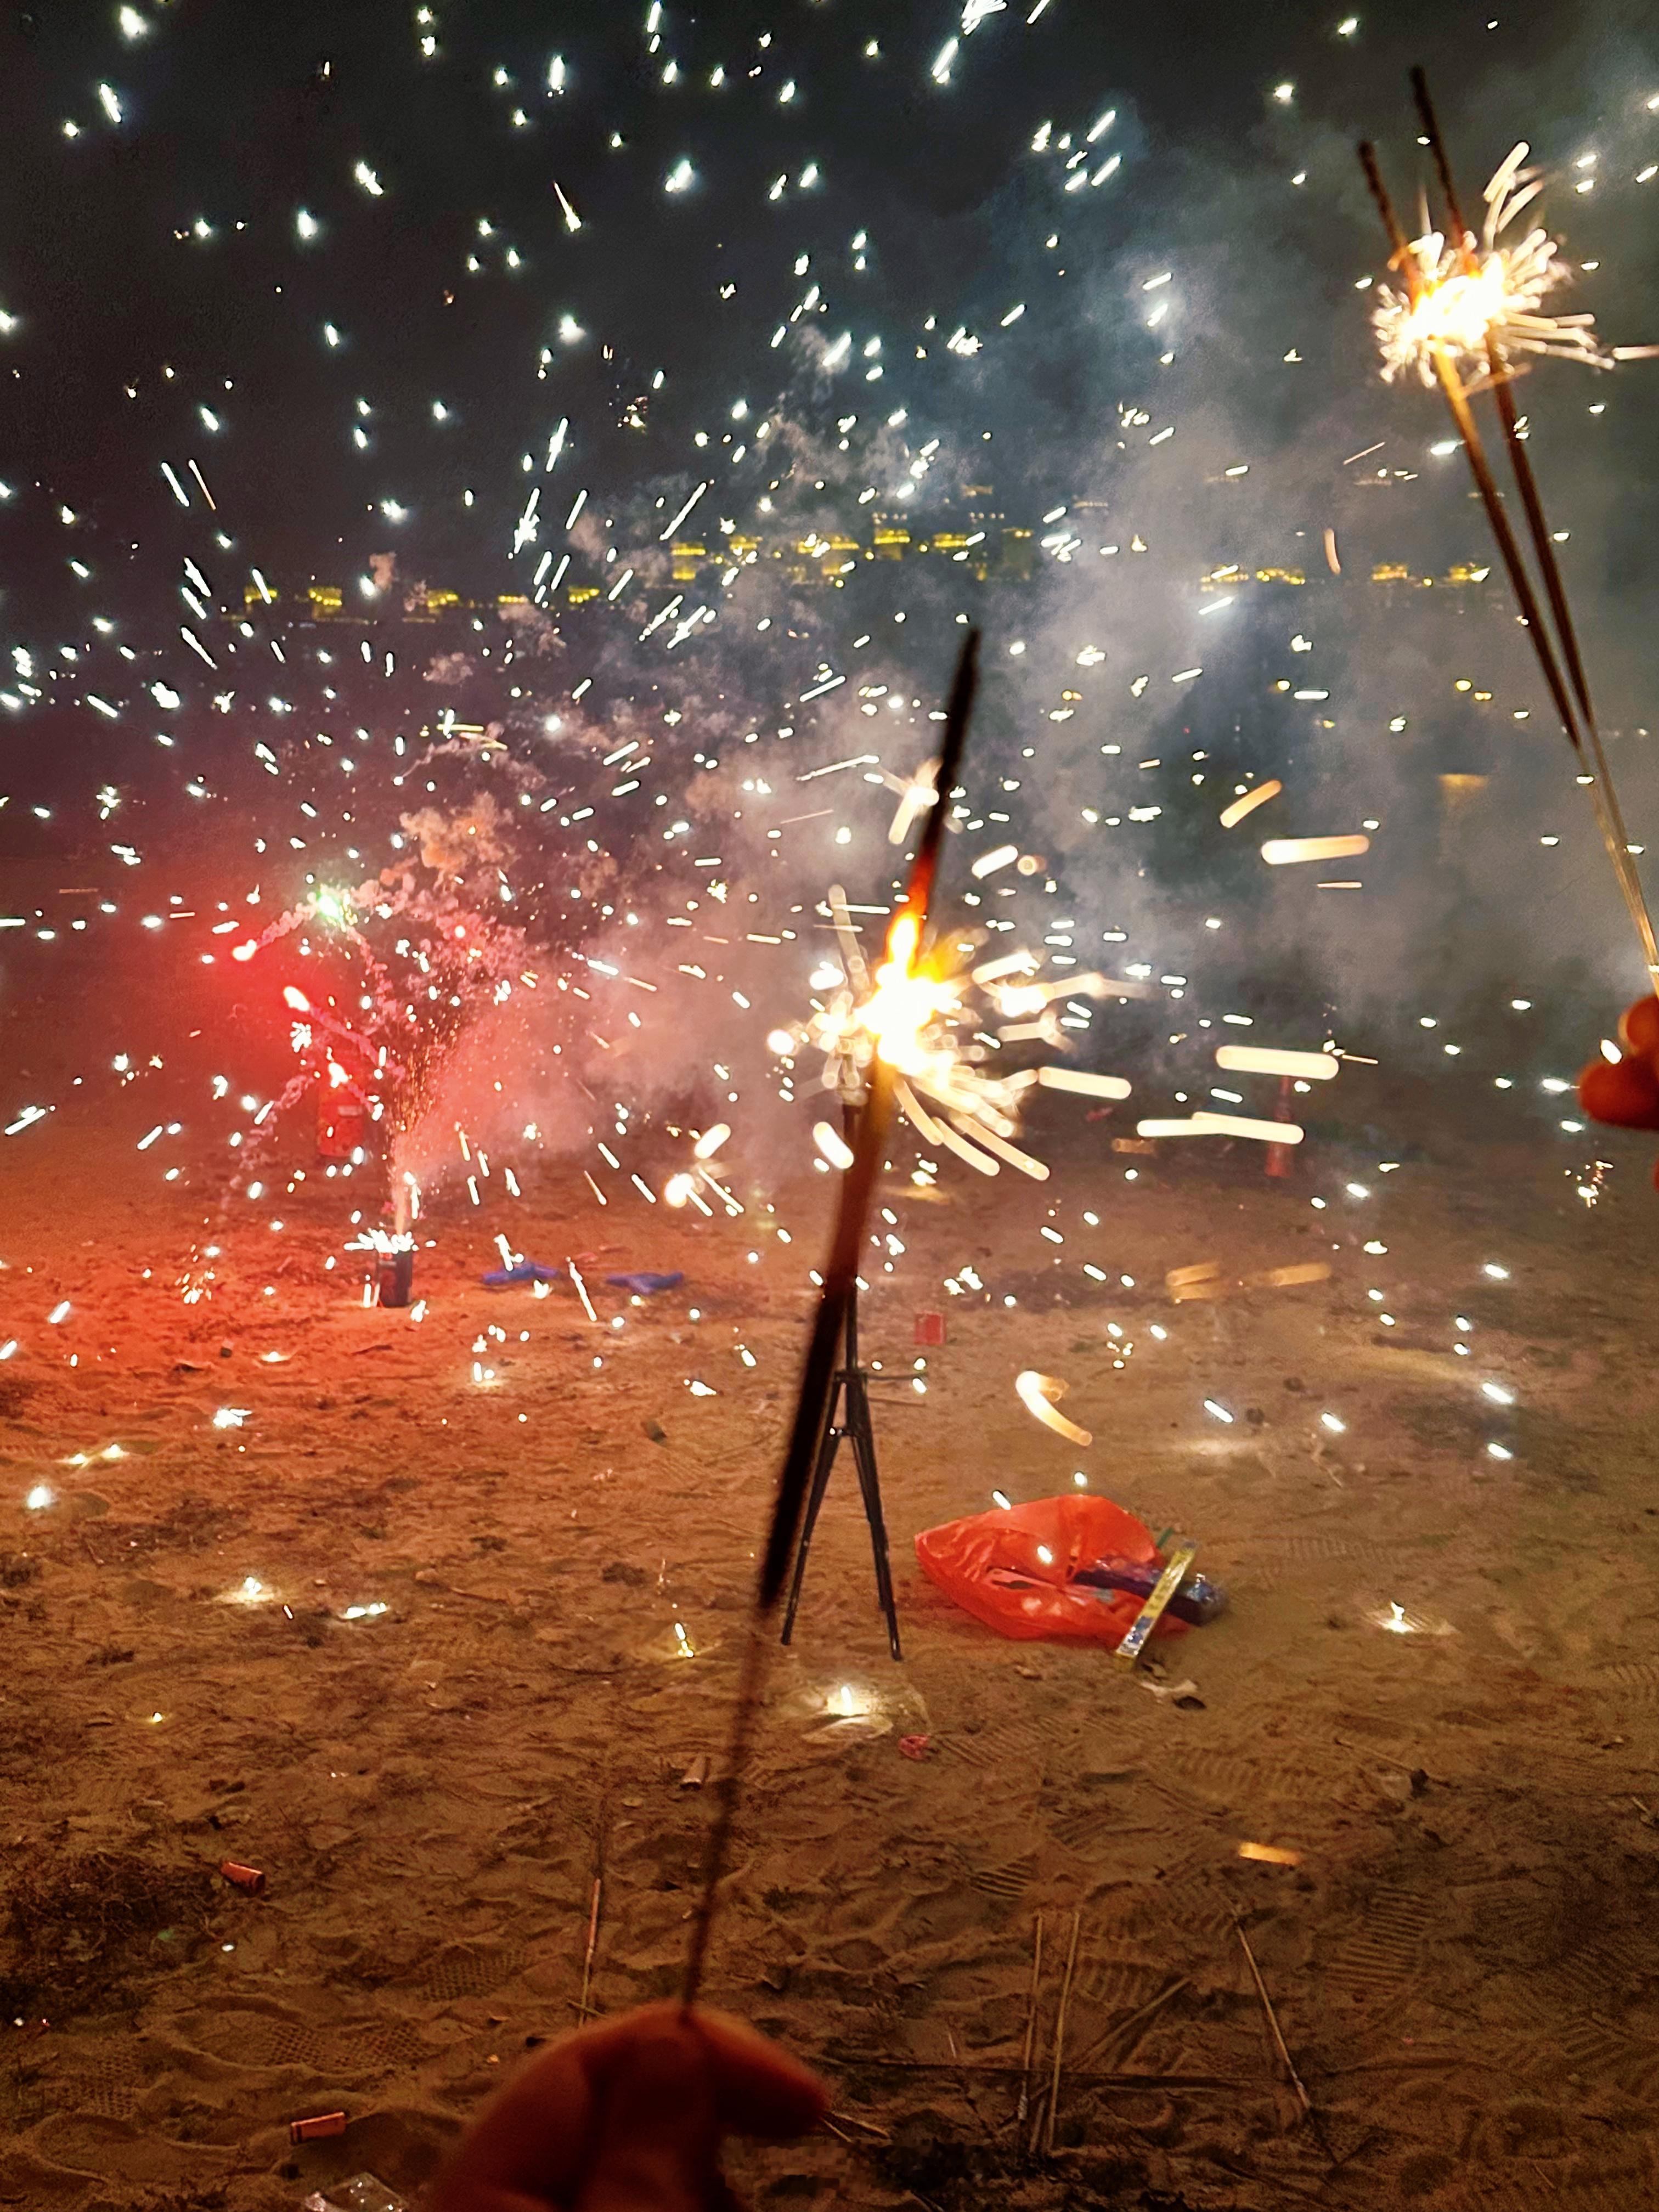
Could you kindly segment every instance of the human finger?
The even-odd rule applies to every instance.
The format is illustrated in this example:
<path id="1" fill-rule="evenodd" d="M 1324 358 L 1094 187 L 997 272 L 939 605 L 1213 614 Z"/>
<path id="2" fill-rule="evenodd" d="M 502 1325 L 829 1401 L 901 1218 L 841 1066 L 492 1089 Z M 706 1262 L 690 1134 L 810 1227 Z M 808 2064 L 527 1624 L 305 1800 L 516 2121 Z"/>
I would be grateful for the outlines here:
<path id="1" fill-rule="evenodd" d="M 669 2001 L 574 2033 L 550 2045 L 493 2102 L 475 2124 L 432 2197 L 433 2212 L 471 2212 L 492 2190 L 503 2197 L 558 2205 L 572 2204 L 586 2176 L 611 2084 L 641 2039 L 671 2026 L 695 2038 L 705 2057 L 717 2130 L 784 2140 L 815 2126 L 827 2103 L 823 2089 L 810 2071 L 739 2021 L 700 2010 L 687 2018 L 679 2004 Z"/>
<path id="2" fill-rule="evenodd" d="M 716 2189 L 721 2130 L 717 2111 L 714 2050 L 688 2020 L 678 2017 L 639 2023 L 610 2063 L 597 2113 L 590 2164 L 575 2199 L 576 2212 L 707 2212 Z"/>

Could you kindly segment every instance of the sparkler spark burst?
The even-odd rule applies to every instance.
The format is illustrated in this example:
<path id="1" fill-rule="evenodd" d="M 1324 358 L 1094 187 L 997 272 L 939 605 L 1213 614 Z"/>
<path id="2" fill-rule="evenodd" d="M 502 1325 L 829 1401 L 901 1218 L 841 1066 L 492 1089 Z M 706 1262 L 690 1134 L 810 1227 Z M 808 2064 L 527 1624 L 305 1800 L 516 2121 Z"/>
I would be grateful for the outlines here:
<path id="1" fill-rule="evenodd" d="M 996 1176 L 1004 1162 L 1038 1182 L 1048 1178 L 1048 1167 L 1017 1145 L 1023 1106 L 1031 1089 L 1042 1084 L 1111 1098 L 1127 1097 L 1130 1086 L 1121 1079 L 1048 1066 L 994 1073 L 989 1065 L 1006 1046 L 1027 1041 L 1061 1048 L 1066 1042 L 1054 1009 L 1056 1000 L 1129 993 L 1092 972 L 1056 981 L 1038 979 L 1041 960 L 1024 951 L 973 965 L 980 938 L 975 932 L 949 931 L 921 954 L 915 917 L 902 909 L 890 927 L 884 961 L 869 976 L 843 890 L 833 886 L 825 906 L 840 937 L 844 980 L 805 1024 L 805 1041 L 823 1054 L 822 1088 L 856 1097 L 878 1057 L 894 1071 L 899 1109 L 927 1144 L 945 1146 L 986 1176 Z"/>
<path id="2" fill-rule="evenodd" d="M 1513 368 L 1515 356 L 1527 354 L 1565 359 L 1600 369 L 1613 368 L 1627 349 L 1607 349 L 1595 335 L 1592 313 L 1557 314 L 1545 312 L 1545 301 L 1571 273 L 1555 240 L 1537 226 L 1517 240 L 1504 242 L 1504 234 L 1543 189 L 1541 173 L 1524 166 L 1530 148 L 1523 141 L 1515 147 L 1485 188 L 1486 215 L 1479 238 L 1459 242 L 1433 230 L 1411 240 L 1405 288 L 1380 287 L 1373 319 L 1387 382 L 1412 373 L 1432 388 L 1443 357 L 1474 389 L 1492 376 L 1489 347 L 1499 367 Z"/>

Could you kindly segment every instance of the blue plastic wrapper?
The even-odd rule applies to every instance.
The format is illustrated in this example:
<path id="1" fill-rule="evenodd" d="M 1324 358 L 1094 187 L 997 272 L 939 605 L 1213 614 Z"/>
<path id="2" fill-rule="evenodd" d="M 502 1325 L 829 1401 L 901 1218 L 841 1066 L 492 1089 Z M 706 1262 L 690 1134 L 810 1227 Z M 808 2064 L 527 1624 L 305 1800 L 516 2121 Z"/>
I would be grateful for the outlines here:
<path id="1" fill-rule="evenodd" d="M 1124 1591 L 1144 1599 L 1151 1595 L 1164 1570 L 1164 1562 L 1103 1559 L 1075 1571 L 1073 1581 L 1103 1590 Z M 1192 1625 L 1204 1625 L 1216 1618 L 1227 1606 L 1225 1589 L 1201 1573 L 1188 1573 L 1168 1604 L 1169 1613 Z"/>
<path id="2" fill-rule="evenodd" d="M 486 1273 L 480 1279 L 483 1286 L 494 1289 L 502 1289 L 540 1282 L 551 1283 L 563 1279 L 565 1271 L 559 1266 L 548 1267 L 528 1260 L 522 1260 L 512 1267 Z"/>

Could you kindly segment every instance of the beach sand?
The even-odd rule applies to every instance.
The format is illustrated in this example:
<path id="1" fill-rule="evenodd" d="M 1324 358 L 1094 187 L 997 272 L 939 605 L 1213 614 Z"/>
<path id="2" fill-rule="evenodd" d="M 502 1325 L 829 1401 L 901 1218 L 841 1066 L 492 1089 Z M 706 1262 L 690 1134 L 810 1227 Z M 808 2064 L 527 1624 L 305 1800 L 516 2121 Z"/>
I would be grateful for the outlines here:
<path id="1" fill-rule="evenodd" d="M 897 2206 L 1631 2206 L 1659 2195 L 1659 2010 L 1650 1956 L 1659 1868 L 1659 1521 L 1651 1477 L 1652 1199 L 1635 1171 L 1589 1213 L 1549 1152 L 1452 1147 L 1394 1172 L 1310 1144 L 1291 1181 L 1265 1178 L 1259 1147 L 1123 1158 L 1091 1138 L 1044 1188 L 951 1176 L 944 1201 L 884 1193 L 903 1247 L 864 1302 L 865 1349 L 895 1381 L 872 1394 L 906 1656 L 888 1658 L 851 1466 L 830 1486 L 793 1646 L 775 1662 L 707 1990 L 824 2069 L 841 2131 L 735 2161 L 760 2204 Z M 590 2002 L 606 2013 L 677 1989 L 714 1794 L 682 1778 L 701 1755 L 719 1776 L 759 1534 L 790 1407 L 830 1182 L 814 1176 L 779 1212 L 707 1221 L 629 1200 L 601 1210 L 574 1169 L 528 1183 L 511 1235 L 537 1259 L 577 1257 L 596 1302 L 478 1287 L 497 1255 L 463 1190 L 428 1213 L 416 1279 L 426 1317 L 363 1308 L 337 1185 L 316 1180 L 224 1227 L 199 1194 L 133 1177 L 131 1154 L 62 1117 L 9 1150 L 0 1330 L 27 1343 L 0 1371 L 0 2203 L 81 2212 L 271 2212 L 363 2167 L 412 2195 L 479 2100 L 577 2014 L 594 1881 L 602 1883 Z M 1002 1642 L 919 1575 L 910 1540 L 936 1522 L 1066 1488 L 1081 1468 L 1096 1492 L 1192 1537 L 1231 1606 L 1129 1676 L 1105 1652 Z M 1046 2090 L 1073 1917 L 1078 1947 L 1052 2155 L 1016 2119 L 1037 1918 L 1045 1941 L 1034 2087 Z M 1033 1422 L 1012 1389 L 1024 1367 L 1064 1378 L 1084 1452 Z M 1312 2110 L 1304 2115 L 1270 2033 L 1235 1923 L 1242 1922 Z M 684 1270 L 680 1290 L 635 1305 L 603 1276 L 633 1267 Z M 346 2133 L 293 2148 L 289 2121 L 338 2107 Z M 1165 1275 L 1208 1266 L 1211 1297 L 1175 1299 Z M 220 1878 L 227 1857 L 266 1872 L 263 1898 Z M 1246 1279 L 1324 1261 L 1328 1279 L 1275 1285 Z M 945 1312 L 946 1344 L 917 1348 L 919 1311 Z M 1298 1855 L 1295 1865 L 1241 1859 L 1243 1843 Z"/>

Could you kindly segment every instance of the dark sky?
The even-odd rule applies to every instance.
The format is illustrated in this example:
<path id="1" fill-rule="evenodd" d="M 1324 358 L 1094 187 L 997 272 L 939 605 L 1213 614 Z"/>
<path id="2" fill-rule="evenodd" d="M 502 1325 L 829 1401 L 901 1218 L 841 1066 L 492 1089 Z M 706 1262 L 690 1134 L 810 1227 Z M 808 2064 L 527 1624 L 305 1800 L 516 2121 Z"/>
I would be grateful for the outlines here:
<path id="1" fill-rule="evenodd" d="M 1642 112 L 1638 9 L 1395 5 L 1340 36 L 1340 5 L 1112 9 L 1057 0 L 1031 25 L 1019 0 L 965 38 L 945 85 L 929 73 L 961 10 L 851 0 L 663 9 L 652 52 L 647 8 L 434 4 L 424 27 L 410 5 L 143 0 L 130 40 L 113 6 L 40 4 L 9 11 L 0 83 L 6 174 L 0 303 L 21 325 L 0 347 L 0 456 L 21 494 L 0 513 L 0 588 L 28 604 L 70 554 L 55 509 L 71 506 L 111 561 L 123 538 L 168 573 L 183 523 L 159 471 L 198 459 L 244 563 L 331 574 L 396 541 L 409 568 L 494 580 L 523 487 L 519 462 L 568 414 L 572 469 L 609 506 L 630 489 L 696 481 L 695 429 L 720 430 L 732 399 L 790 400 L 805 421 L 859 408 L 849 487 L 875 398 L 904 404 L 936 434 L 996 431 L 999 483 L 1047 497 L 1117 396 L 1137 394 L 1154 371 L 1149 339 L 1128 320 L 1134 270 L 1170 258 L 1187 288 L 1180 359 L 1164 389 L 1192 406 L 1224 396 L 1270 445 L 1294 445 L 1371 373 L 1352 275 L 1380 261 L 1350 149 L 1362 130 L 1378 136 L 1406 183 L 1408 61 L 1430 63 L 1472 185 L 1526 127 L 1552 161 L 1598 142 L 1609 170 L 1603 202 L 1571 206 L 1577 237 L 1616 238 L 1626 298 L 1653 301 L 1654 225 L 1628 182 L 1659 121 Z M 886 377 L 878 392 L 829 391 L 770 332 L 814 280 L 830 301 L 823 328 L 882 337 Z M 1110 106 L 1121 169 L 1106 185 L 1064 197 L 1059 164 L 1029 152 L 1037 124 L 1078 131 Z M 944 354 L 940 342 L 963 319 L 988 339 L 971 366 Z M 643 434 L 617 428 L 619 410 L 662 369 Z M 1292 340 L 1317 370 L 1297 386 L 1273 374 Z M 941 318 L 926 365 L 913 352 L 927 310 Z M 996 319 L 1025 301 L 1024 327 L 1000 339 Z M 676 196 L 663 183 L 683 157 L 696 180 Z M 376 507 L 390 498 L 409 511 L 395 534 Z M 381 198 L 353 181 L 359 161 L 374 168 Z M 301 207 L 321 226 L 309 244 L 295 235 Z M 583 225 L 566 229 L 556 182 Z M 556 51 L 567 88 L 547 90 Z"/>
<path id="2" fill-rule="evenodd" d="M 326 865 L 355 865 L 360 801 L 338 763 L 353 727 L 390 732 L 453 703 L 540 759 L 556 718 L 565 781 L 623 729 L 669 726 L 656 775 L 599 825 L 620 848 L 691 806 L 703 748 L 763 729 L 779 785 L 878 738 L 908 774 L 971 603 L 988 627 L 979 772 L 1017 799 L 1010 834 L 1066 856 L 1086 923 L 1136 927 L 1184 965 L 1227 867 L 1206 777 L 1286 773 L 1307 822 L 1369 812 L 1413 825 L 1377 864 L 1401 893 L 1354 909 L 1364 977 L 1392 992 L 1410 936 L 1486 925 L 1450 869 L 1428 895 L 1437 774 L 1503 763 L 1479 864 L 1504 958 L 1547 909 L 1600 930 L 1582 885 L 1600 856 L 1552 844 L 1547 891 L 1528 878 L 1568 778 L 1508 607 L 1371 589 L 1376 563 L 1441 575 L 1492 550 L 1434 395 L 1380 383 L 1368 318 L 1384 250 L 1353 153 L 1373 136 L 1409 215 L 1421 171 L 1405 72 L 1427 64 L 1469 197 L 1522 133 L 1548 173 L 1547 217 L 1610 341 L 1659 339 L 1659 21 L 1650 3 L 1224 6 L 1018 0 L 982 15 L 955 0 L 549 7 L 507 0 L 35 2 L 0 25 L 0 848 L 110 844 L 179 821 L 204 863 L 234 802 L 243 866 L 322 866 L 301 793 L 349 794 Z M 1659 362 L 1607 377 L 1550 363 L 1522 389 L 1609 727 L 1659 727 L 1649 637 L 1659 564 Z M 314 574 L 354 590 L 372 555 L 392 549 L 403 571 L 475 596 L 523 588 L 555 557 L 618 599 L 574 617 L 532 667 L 480 632 L 467 691 L 437 689 L 409 651 L 392 680 L 368 637 L 234 640 L 210 618 L 260 571 L 286 596 Z M 705 481 L 691 527 L 707 541 L 864 528 L 872 508 L 960 519 L 985 481 L 1010 521 L 1065 514 L 1030 588 L 974 598 L 942 562 L 861 571 L 855 589 L 793 592 L 775 567 L 691 591 L 697 634 L 651 627 L 671 596 L 664 526 Z M 1139 844 L 1106 839 L 1153 754 L 1188 794 Z M 814 896 L 846 856 L 819 828 L 790 828 L 788 897 Z M 845 781 L 831 787 L 880 877 L 890 796 Z M 1222 560 L 1310 571 L 1224 607 L 1200 582 Z M 1301 960 L 1303 907 L 1251 880 L 1285 907 L 1279 951 Z M 744 801 L 757 881 L 786 872 Z M 1654 819 L 1659 792 L 1632 775 L 1638 817 Z M 533 490 L 542 510 L 514 555 L 515 522 Z M 1326 529 L 1344 551 L 1340 584 L 1322 569 Z M 183 629 L 210 635 L 220 658 L 206 667 Z"/>

